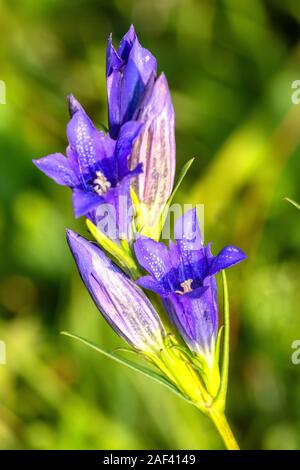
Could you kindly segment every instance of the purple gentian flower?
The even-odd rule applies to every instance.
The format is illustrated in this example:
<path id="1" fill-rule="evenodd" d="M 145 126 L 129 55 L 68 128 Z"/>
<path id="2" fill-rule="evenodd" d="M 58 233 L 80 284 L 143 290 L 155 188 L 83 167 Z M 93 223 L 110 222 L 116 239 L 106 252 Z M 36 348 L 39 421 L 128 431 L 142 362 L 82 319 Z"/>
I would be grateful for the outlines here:
<path id="1" fill-rule="evenodd" d="M 135 244 L 135 252 L 140 265 L 151 274 L 141 278 L 137 281 L 140 286 L 158 293 L 162 298 L 167 311 L 172 321 L 191 350 L 196 353 L 202 355 L 210 362 L 213 357 L 218 328 L 217 288 L 215 274 L 243 260 L 246 256 L 240 249 L 230 246 L 223 248 L 217 256 L 212 256 L 209 245 L 204 247 L 195 209 L 184 214 L 176 223 L 174 232 L 176 243 L 170 242 L 169 249 L 163 244 L 148 238 L 139 238 Z"/>
<path id="2" fill-rule="evenodd" d="M 161 74 L 156 80 L 153 86 L 147 92 L 137 115 L 137 120 L 144 124 L 141 132 L 133 148 L 133 152 L 130 159 L 130 165 L 133 169 L 139 163 L 143 163 L 143 167 L 144 171 L 133 181 L 134 188 L 139 198 L 139 200 L 151 208 L 151 220 L 149 220 L 149 225 L 155 224 L 162 205 L 167 201 L 172 192 L 174 180 L 176 163 L 175 154 L 175 119 L 174 110 L 167 81 L 165 75 Z"/>
<path id="3" fill-rule="evenodd" d="M 148 299 L 141 289 L 113 264 L 111 260 L 104 254 L 98 246 L 70 230 L 67 230 L 67 240 L 76 263 L 81 277 L 96 305 L 106 320 L 117 333 L 128 343 L 136 349 L 149 354 L 160 351 L 163 346 L 165 331 L 159 318 L 156 312 Z"/>
<path id="4" fill-rule="evenodd" d="M 143 98 L 147 86 L 155 79 L 157 66 L 156 60 L 152 54 L 141 46 L 137 38 L 133 25 L 132 24 L 129 30 L 122 39 L 117 49 L 112 46 L 112 35 L 109 37 L 106 56 L 107 58 L 106 70 L 107 84 L 108 109 L 109 126 L 110 134 L 115 140 L 118 135 L 122 124 L 135 118 L 135 114 Z"/>
<path id="5" fill-rule="evenodd" d="M 109 135 L 96 129 L 80 104 L 74 97 L 69 96 L 69 107 L 71 115 L 71 119 L 67 127 L 67 135 L 69 143 L 66 153 L 66 158 L 62 153 L 57 153 L 32 161 L 38 168 L 58 184 L 67 186 L 72 189 L 74 214 L 78 217 L 85 215 L 94 220 L 95 209 L 105 202 L 116 206 L 120 195 L 125 195 L 129 198 L 130 179 L 142 171 L 142 165 L 138 165 L 130 171 L 128 167 L 128 162 L 135 139 L 138 137 L 142 124 L 133 121 L 129 121 L 121 127 L 117 141 L 113 140 Z"/>

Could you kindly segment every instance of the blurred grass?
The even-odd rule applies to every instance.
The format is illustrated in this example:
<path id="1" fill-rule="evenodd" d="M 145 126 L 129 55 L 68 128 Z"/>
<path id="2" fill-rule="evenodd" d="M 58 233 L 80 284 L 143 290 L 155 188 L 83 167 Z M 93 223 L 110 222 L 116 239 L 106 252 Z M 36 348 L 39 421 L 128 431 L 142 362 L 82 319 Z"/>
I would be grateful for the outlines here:
<path id="1" fill-rule="evenodd" d="M 79 279 L 65 243 L 64 230 L 67 226 L 85 233 L 84 223 L 73 220 L 68 189 L 56 186 L 33 167 L 30 159 L 65 149 L 65 126 L 67 121 L 66 96 L 70 91 L 78 97 L 96 122 L 106 122 L 105 73 L 105 42 L 111 30 L 117 42 L 133 21 L 142 43 L 156 55 L 160 69 L 165 71 L 172 91 L 177 117 L 177 156 L 179 169 L 192 155 L 197 157 L 176 199 L 181 203 L 205 203 L 205 239 L 214 241 L 214 250 L 233 242 L 248 252 L 249 260 L 229 273 L 232 320 L 232 350 L 228 412 L 243 448 L 300 448 L 300 368 L 291 363 L 291 343 L 300 336 L 299 297 L 300 221 L 298 212 L 282 199 L 287 196 L 300 201 L 299 107 L 291 104 L 291 83 L 299 77 L 300 48 L 299 37 L 300 7 L 295 1 L 225 0 L 221 1 L 171 0 L 112 0 L 80 0 L 66 1 L 0 0 L 0 25 L 3 40 L 0 45 L 0 80 L 6 81 L 7 105 L 0 105 L 0 339 L 7 343 L 7 364 L 0 367 L 0 448 L 222 448 L 221 443 L 210 423 L 196 411 L 163 389 L 59 335 L 61 329 L 75 332 L 111 349 L 120 345 L 120 341 L 99 316 Z"/>

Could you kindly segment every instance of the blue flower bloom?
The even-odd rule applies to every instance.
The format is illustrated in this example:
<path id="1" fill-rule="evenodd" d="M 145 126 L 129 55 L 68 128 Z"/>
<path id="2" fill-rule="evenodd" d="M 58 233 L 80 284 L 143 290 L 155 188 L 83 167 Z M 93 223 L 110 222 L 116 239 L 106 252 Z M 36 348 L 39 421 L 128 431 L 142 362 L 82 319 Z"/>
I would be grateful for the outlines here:
<path id="1" fill-rule="evenodd" d="M 135 115 L 142 100 L 146 89 L 154 80 L 156 76 L 157 65 L 156 60 L 152 54 L 141 46 L 138 40 L 133 25 L 122 39 L 117 49 L 112 46 L 112 35 L 109 37 L 106 56 L 106 68 L 108 107 L 109 128 L 111 136 L 116 139 L 119 133 L 122 124 L 130 120 L 135 119 Z"/>
<path id="2" fill-rule="evenodd" d="M 223 248 L 217 256 L 212 256 L 209 245 L 204 247 L 195 209 L 184 214 L 176 223 L 174 232 L 176 243 L 170 241 L 169 249 L 163 244 L 148 238 L 142 237 L 135 242 L 135 252 L 140 265 L 151 274 L 141 278 L 137 281 L 140 286 L 158 293 L 162 298 L 167 311 L 172 321 L 191 350 L 206 357 L 209 362 L 212 357 L 218 330 L 217 288 L 215 274 L 243 260 L 246 256 L 240 249 L 230 246 Z"/>
<path id="3" fill-rule="evenodd" d="M 128 343 L 136 349 L 149 354 L 159 352 L 164 344 L 165 331 L 157 313 L 146 296 L 140 288 L 113 264 L 111 260 L 104 254 L 98 246 L 68 229 L 67 234 L 67 240 L 81 277 L 95 304 L 111 327 Z"/>
<path id="4" fill-rule="evenodd" d="M 137 165 L 133 170 L 128 170 L 128 160 L 131 154 L 133 145 L 141 130 L 142 124 L 134 121 L 129 121 L 121 127 L 117 141 L 113 140 L 109 135 L 97 130 L 75 97 L 69 96 L 69 107 L 71 115 L 71 119 L 67 127 L 67 135 L 69 143 L 66 153 L 66 158 L 63 154 L 57 153 L 32 161 L 38 168 L 57 183 L 71 188 L 73 193 L 73 205 L 75 216 L 79 217 L 85 215 L 94 220 L 94 210 L 103 203 L 111 204 L 115 207 L 118 203 L 119 196 L 123 195 L 129 198 L 130 179 L 142 171 L 142 164 Z"/>

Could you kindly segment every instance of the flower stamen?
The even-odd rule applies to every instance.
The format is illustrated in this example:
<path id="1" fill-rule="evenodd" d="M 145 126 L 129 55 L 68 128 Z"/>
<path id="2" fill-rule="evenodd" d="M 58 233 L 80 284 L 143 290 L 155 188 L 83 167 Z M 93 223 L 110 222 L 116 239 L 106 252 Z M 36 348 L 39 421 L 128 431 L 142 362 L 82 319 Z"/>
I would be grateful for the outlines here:
<path id="1" fill-rule="evenodd" d="M 182 295 L 184 294 L 192 291 L 191 285 L 193 281 L 192 279 L 188 279 L 186 280 L 179 285 L 183 288 L 183 292 L 181 291 L 176 290 L 175 293 Z"/>
<path id="2" fill-rule="evenodd" d="M 97 177 L 94 179 L 93 183 L 94 187 L 94 191 L 100 196 L 101 196 L 107 193 L 111 186 L 111 184 L 106 178 L 101 171 L 97 171 L 96 174 Z"/>

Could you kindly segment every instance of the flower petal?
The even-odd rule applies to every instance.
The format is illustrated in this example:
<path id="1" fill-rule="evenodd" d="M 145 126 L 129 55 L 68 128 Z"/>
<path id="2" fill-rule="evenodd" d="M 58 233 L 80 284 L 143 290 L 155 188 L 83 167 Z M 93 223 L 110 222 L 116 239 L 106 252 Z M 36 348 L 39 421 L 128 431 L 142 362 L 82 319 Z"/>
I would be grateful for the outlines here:
<path id="1" fill-rule="evenodd" d="M 182 254 L 186 255 L 188 251 L 198 251 L 203 249 L 203 244 L 202 237 L 200 229 L 198 222 L 196 209 L 194 208 L 184 213 L 176 222 L 174 229 L 174 237 L 176 240 Z"/>
<path id="2" fill-rule="evenodd" d="M 163 296 L 167 295 L 167 293 L 164 289 L 161 283 L 160 283 L 154 279 L 150 276 L 145 276 L 141 277 L 136 281 L 139 286 L 157 293 L 159 295 Z"/>
<path id="3" fill-rule="evenodd" d="M 216 338 L 218 327 L 218 315 L 216 293 L 216 287 L 214 278 L 210 278 L 209 285 L 200 288 L 196 296 L 194 291 L 190 294 L 194 295 L 184 294 L 185 295 L 172 294 L 162 300 L 164 304 L 172 322 L 178 330 L 185 342 L 193 352 L 203 355 L 209 360 L 211 358 L 213 345 Z"/>
<path id="4" fill-rule="evenodd" d="M 74 189 L 72 196 L 72 203 L 75 216 L 77 218 L 87 214 L 105 201 L 103 197 L 100 196 L 94 192 L 90 191 L 86 191 L 79 189 Z"/>
<path id="5" fill-rule="evenodd" d="M 114 70 L 119 71 L 119 70 L 124 63 L 124 60 L 120 57 L 118 53 L 115 49 L 112 44 L 112 35 L 111 33 L 108 39 L 106 51 L 106 76 L 108 77 L 113 71 Z"/>
<path id="6" fill-rule="evenodd" d="M 209 276 L 217 273 L 224 269 L 225 269 L 242 261 L 247 257 L 244 252 L 240 249 L 234 246 L 228 246 L 223 248 L 219 254 L 211 259 L 209 269 Z"/>
<path id="7" fill-rule="evenodd" d="M 115 154 L 116 159 L 118 164 L 118 175 L 120 180 L 129 173 L 128 163 L 128 159 L 132 152 L 133 145 L 141 130 L 142 124 L 136 121 L 129 121 L 121 127 L 119 135 L 116 143 Z"/>
<path id="8" fill-rule="evenodd" d="M 108 109 L 108 113 L 109 131 L 112 138 L 116 139 L 118 135 L 120 127 L 122 123 L 122 119 L 120 105 L 120 97 L 122 80 L 122 76 L 118 70 L 112 70 L 110 74 L 107 78 L 107 91 Z"/>
<path id="9" fill-rule="evenodd" d="M 134 188 L 139 197 L 140 201 L 152 206 L 151 223 L 155 223 L 162 206 L 168 199 L 172 191 L 173 187 L 175 171 L 175 123 L 174 112 L 167 81 L 164 74 L 161 74 L 153 86 L 147 93 L 141 106 L 137 117 L 138 121 L 144 123 L 139 137 L 134 147 L 130 162 L 131 169 L 139 163 L 143 164 L 144 171 L 134 183 Z"/>
<path id="10" fill-rule="evenodd" d="M 83 110 L 79 109 L 72 117 L 67 127 L 67 134 L 70 145 L 73 151 L 75 151 L 78 157 L 78 162 L 82 175 L 86 175 L 91 177 L 94 176 L 99 160 L 106 157 L 106 154 L 104 144 L 105 138 L 102 132 L 98 132 L 89 118 Z"/>
<path id="11" fill-rule="evenodd" d="M 208 264 L 205 255 L 205 251 L 203 246 L 202 237 L 198 222 L 196 209 L 192 209 L 186 213 L 176 221 L 174 229 L 174 236 L 177 242 L 178 248 L 179 249 L 181 262 L 179 266 L 179 276 L 181 280 L 192 278 L 195 281 L 202 281 L 203 274 L 207 269 Z"/>
<path id="12" fill-rule="evenodd" d="M 156 60 L 152 54 L 141 46 L 137 38 L 133 42 L 132 47 L 128 56 L 128 60 L 123 72 L 122 88 L 120 106 L 121 109 L 122 123 L 132 119 L 143 96 L 148 82 L 151 78 L 153 74 L 156 74 L 157 65 Z"/>
<path id="13" fill-rule="evenodd" d="M 159 351 L 163 344 L 164 329 L 156 312 L 142 290 L 113 264 L 97 246 L 72 231 L 67 230 L 67 240 L 82 279 L 96 305 L 107 321 L 118 334 L 134 347 L 145 352 Z"/>
<path id="14" fill-rule="evenodd" d="M 113 219 L 115 222 L 115 227 L 111 226 L 109 229 L 109 233 L 105 234 L 112 240 L 114 235 L 117 235 L 117 239 L 124 239 L 131 241 L 132 237 L 133 237 L 131 225 L 132 219 L 132 206 L 130 194 L 130 177 L 125 177 L 118 185 L 117 187 L 110 189 L 106 196 L 106 202 L 108 217 L 112 225 Z"/>
<path id="15" fill-rule="evenodd" d="M 143 237 L 139 237 L 134 246 L 135 253 L 137 258 L 140 265 L 154 277 L 157 281 L 161 281 L 169 272 L 172 268 L 170 257 L 166 246 L 162 243 L 156 242 L 149 238 Z"/>
<path id="16" fill-rule="evenodd" d="M 76 174 L 73 170 L 69 163 L 68 159 L 63 155 L 59 153 L 57 153 L 32 161 L 42 172 L 52 179 L 58 184 L 71 187 L 72 188 L 79 184 L 79 181 Z"/>
<path id="17" fill-rule="evenodd" d="M 79 180 L 80 170 L 78 162 L 77 154 L 74 152 L 70 146 L 68 146 L 66 150 L 66 154 L 69 165 L 72 169 L 74 173 L 75 173 L 78 180 Z"/>
<path id="18" fill-rule="evenodd" d="M 107 83 L 108 113 L 110 134 L 115 140 L 123 123 L 133 119 L 138 107 L 142 100 L 148 83 L 152 76 L 156 74 L 156 60 L 149 51 L 141 47 L 136 36 L 133 26 L 132 25 L 121 41 L 117 51 L 113 48 L 111 36 L 108 41 L 107 52 Z"/>
<path id="19" fill-rule="evenodd" d="M 120 42 L 119 46 L 117 51 L 119 56 L 125 61 L 127 61 L 133 44 L 136 39 L 137 39 L 134 27 L 131 23 L 131 25 L 129 29 Z"/>

